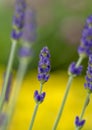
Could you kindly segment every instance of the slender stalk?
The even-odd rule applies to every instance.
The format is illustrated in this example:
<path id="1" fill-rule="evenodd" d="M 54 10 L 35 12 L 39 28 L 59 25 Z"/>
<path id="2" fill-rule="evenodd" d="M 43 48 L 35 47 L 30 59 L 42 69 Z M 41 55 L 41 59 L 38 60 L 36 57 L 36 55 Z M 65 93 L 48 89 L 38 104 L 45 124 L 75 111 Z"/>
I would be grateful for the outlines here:
<path id="1" fill-rule="evenodd" d="M 14 59 L 15 53 L 17 43 L 18 42 L 14 40 L 11 47 L 9 59 L 6 71 L 6 73 L 3 86 L 2 89 L 1 97 L 0 102 L 0 112 L 1 112 L 4 102 L 5 95 L 6 91 L 9 78 L 11 72 Z"/>
<path id="2" fill-rule="evenodd" d="M 32 119 L 30 125 L 29 130 L 32 130 L 34 122 L 37 112 L 39 105 L 39 103 L 40 102 L 36 103 L 33 114 Z M 41 82 L 40 87 L 39 93 L 41 94 L 43 85 Z"/>
<path id="3" fill-rule="evenodd" d="M 70 76 L 68 82 L 66 90 L 64 96 L 62 103 L 60 107 L 60 110 L 59 111 L 56 119 L 53 127 L 52 130 L 56 130 L 58 124 L 63 111 L 63 110 L 65 103 L 66 100 L 69 92 L 70 88 L 73 78 L 73 76 Z"/>
<path id="4" fill-rule="evenodd" d="M 70 77 L 69 75 L 69 77 L 66 89 L 63 100 L 62 101 L 59 111 L 54 124 L 52 130 L 56 130 L 57 127 L 60 119 L 62 115 L 65 104 L 69 91 L 74 77 L 72 74 Z M 79 57 L 79 58 L 76 64 L 76 67 L 78 67 L 81 63 L 83 59 L 83 57 Z"/>
<path id="5" fill-rule="evenodd" d="M 6 130 L 7 129 L 9 124 L 10 124 L 14 111 L 14 110 L 17 100 L 20 90 L 23 79 L 27 68 L 28 62 L 23 60 L 22 58 L 20 61 L 20 62 L 18 70 L 17 75 L 16 83 L 15 83 L 13 91 L 11 97 L 10 104 L 8 106 L 7 111 L 8 119 L 5 123 L 4 128 L 3 126 L 3 130 Z"/>
<path id="6" fill-rule="evenodd" d="M 83 61 L 84 57 L 80 56 L 76 64 L 76 67 L 78 67 L 81 63 Z"/>
<path id="7" fill-rule="evenodd" d="M 90 97 L 90 93 L 88 93 L 86 97 L 84 105 L 82 109 L 82 111 L 80 117 L 80 121 L 81 121 L 83 117 L 87 107 L 89 102 Z M 79 130 L 81 128 L 77 127 L 76 126 L 76 130 Z"/>

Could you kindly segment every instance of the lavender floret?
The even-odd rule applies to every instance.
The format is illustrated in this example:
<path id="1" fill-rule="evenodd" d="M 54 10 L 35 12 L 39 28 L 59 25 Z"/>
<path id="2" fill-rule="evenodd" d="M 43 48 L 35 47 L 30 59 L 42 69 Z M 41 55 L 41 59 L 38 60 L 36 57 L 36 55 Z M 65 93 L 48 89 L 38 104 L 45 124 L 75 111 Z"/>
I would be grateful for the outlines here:
<path id="1" fill-rule="evenodd" d="M 40 94 L 39 93 L 36 89 L 34 93 L 34 98 L 37 104 L 38 102 L 41 103 L 42 103 L 45 97 L 46 93 L 44 92 Z"/>
<path id="2" fill-rule="evenodd" d="M 69 67 L 68 73 L 70 74 L 68 75 L 72 75 L 77 76 L 81 74 L 82 70 L 83 67 L 81 66 L 76 67 L 76 63 L 74 62 L 72 62 Z"/>
<path id="3" fill-rule="evenodd" d="M 82 128 L 85 123 L 85 120 L 81 120 L 81 122 L 78 116 L 76 116 L 75 123 L 76 127 L 80 127 L 80 130 Z"/>

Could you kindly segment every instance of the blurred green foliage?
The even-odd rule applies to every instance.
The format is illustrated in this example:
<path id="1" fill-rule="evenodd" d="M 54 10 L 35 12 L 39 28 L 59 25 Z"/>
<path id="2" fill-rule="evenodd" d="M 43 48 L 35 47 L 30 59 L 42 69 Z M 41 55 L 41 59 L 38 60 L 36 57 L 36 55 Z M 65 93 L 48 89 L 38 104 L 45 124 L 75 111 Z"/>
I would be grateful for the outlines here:
<path id="1" fill-rule="evenodd" d="M 58 2 L 60 2 L 59 0 L 58 1 L 54 1 L 51 9 L 53 14 L 53 19 L 47 24 L 43 26 L 38 26 L 38 35 L 36 43 L 33 45 L 34 55 L 32 61 L 33 62 L 30 62 L 29 68 L 36 68 L 38 63 L 39 55 L 40 50 L 42 47 L 47 45 L 49 47 L 51 54 L 51 62 L 52 70 L 55 70 L 60 68 L 65 69 L 66 69 L 71 61 L 76 61 L 78 57 L 77 50 L 79 43 L 74 44 L 68 43 L 68 41 L 63 37 L 64 36 L 59 34 L 60 32 L 60 26 L 62 23 L 63 19 L 69 17 L 73 16 L 81 18 L 84 23 L 86 18 L 86 17 L 91 14 L 92 10 L 91 5 L 92 1 L 88 0 L 90 2 L 85 6 L 87 6 L 86 9 L 79 10 L 81 9 L 74 10 L 70 8 L 68 8 Z M 7 62 L 9 54 L 11 44 L 10 35 L 12 27 L 12 22 L 13 10 L 9 8 L 4 8 L 0 10 L 0 50 L 1 48 L 0 55 L 0 64 L 5 65 L 7 64 Z M 17 68 L 18 62 L 18 58 L 17 54 L 18 50 L 17 48 L 16 56 L 14 62 L 14 67 Z M 18 47 L 19 49 L 19 44 Z"/>

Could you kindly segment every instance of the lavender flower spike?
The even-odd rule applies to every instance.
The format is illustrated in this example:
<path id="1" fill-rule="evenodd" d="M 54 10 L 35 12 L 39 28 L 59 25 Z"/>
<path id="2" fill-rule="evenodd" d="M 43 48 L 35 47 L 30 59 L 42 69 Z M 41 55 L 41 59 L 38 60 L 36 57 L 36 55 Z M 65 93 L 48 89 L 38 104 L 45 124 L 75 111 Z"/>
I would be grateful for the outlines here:
<path id="1" fill-rule="evenodd" d="M 15 11 L 15 13 L 13 19 L 13 28 L 11 34 L 11 38 L 14 40 L 18 40 L 22 35 L 22 31 L 21 30 L 23 29 L 24 23 L 25 11 L 26 5 L 25 0 L 16 0 Z"/>
<path id="2" fill-rule="evenodd" d="M 22 38 L 24 42 L 31 43 L 30 45 L 34 42 L 36 41 L 37 33 L 37 26 L 36 19 L 36 15 L 35 11 L 29 8 L 26 9 L 25 18 L 25 24 L 24 25 Z"/>
<path id="3" fill-rule="evenodd" d="M 89 58 L 88 69 L 86 75 L 86 83 L 84 85 L 86 89 L 87 89 L 89 93 L 92 93 L 92 55 L 90 55 Z"/>
<path id="4" fill-rule="evenodd" d="M 42 84 L 48 81 L 49 77 L 50 77 L 49 73 L 51 68 L 50 63 L 50 54 L 48 48 L 49 47 L 44 47 L 41 51 L 40 56 L 40 60 L 38 66 L 38 79 Z"/>
<path id="5" fill-rule="evenodd" d="M 80 130 L 84 125 L 85 123 L 85 120 L 81 120 L 81 122 L 78 116 L 76 116 L 75 123 L 76 127 L 79 127 Z"/>
<path id="6" fill-rule="evenodd" d="M 84 57 L 89 56 L 92 52 L 92 15 L 91 15 L 87 18 L 82 34 L 81 43 L 78 49 L 78 52 L 80 56 Z"/>
<path id="7" fill-rule="evenodd" d="M 42 103 L 44 99 L 46 94 L 44 93 L 46 92 L 42 92 L 43 85 L 47 80 L 48 82 L 50 69 L 51 68 L 50 65 L 50 54 L 47 46 L 45 47 L 41 50 L 40 54 L 39 58 L 40 56 L 40 60 L 38 66 L 38 79 L 40 82 L 40 89 L 38 93 L 37 89 L 34 93 L 34 98 L 36 102 L 36 106 L 35 106 L 33 114 L 30 125 L 29 130 L 33 130 L 32 129 L 36 115 L 38 108 L 40 103 Z"/>

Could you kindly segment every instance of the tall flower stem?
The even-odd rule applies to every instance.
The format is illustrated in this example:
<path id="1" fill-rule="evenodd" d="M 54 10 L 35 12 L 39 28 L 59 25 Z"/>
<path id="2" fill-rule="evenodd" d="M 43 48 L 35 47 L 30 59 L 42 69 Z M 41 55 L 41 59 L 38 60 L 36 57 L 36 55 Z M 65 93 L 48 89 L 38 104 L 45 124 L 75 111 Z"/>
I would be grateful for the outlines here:
<path id="1" fill-rule="evenodd" d="M 0 113 L 3 107 L 5 95 L 6 91 L 9 78 L 11 72 L 14 59 L 15 53 L 17 42 L 18 41 L 14 40 L 11 47 L 9 59 L 6 71 L 6 73 L 3 86 L 1 95 L 0 104 Z"/>
<path id="2" fill-rule="evenodd" d="M 39 102 L 37 102 L 35 106 L 32 118 L 30 125 L 29 130 L 32 130 L 34 121 L 36 116 L 39 105 Z M 40 87 L 39 93 L 41 94 L 43 85 L 41 82 Z"/>
<path id="3" fill-rule="evenodd" d="M 4 128 L 3 126 L 3 130 L 6 130 L 8 128 L 8 124 L 9 125 L 13 115 L 15 106 L 17 101 L 17 100 L 20 90 L 23 79 L 26 72 L 27 67 L 28 63 L 29 62 L 25 60 L 27 59 L 22 60 L 24 59 L 20 59 L 19 68 L 18 67 L 17 78 L 15 84 L 13 88 L 12 94 L 10 99 L 11 99 L 9 103 L 7 110 L 6 108 L 8 119 L 5 123 Z"/>
<path id="4" fill-rule="evenodd" d="M 83 117 L 84 114 L 89 102 L 90 97 L 90 93 L 87 93 L 87 94 L 84 105 L 82 109 L 82 110 L 79 120 L 81 121 Z M 79 130 L 80 128 L 81 127 L 76 127 L 76 130 Z"/>
<path id="5" fill-rule="evenodd" d="M 65 104 L 69 91 L 74 77 L 73 75 L 70 75 L 68 81 L 66 89 L 62 102 L 57 116 L 54 124 L 52 130 L 56 130 L 57 127 L 60 119 L 62 115 Z M 84 58 L 80 56 L 76 64 L 76 67 L 78 67 L 81 63 L 83 59 Z"/>

